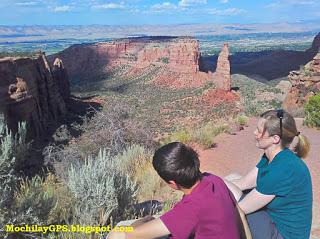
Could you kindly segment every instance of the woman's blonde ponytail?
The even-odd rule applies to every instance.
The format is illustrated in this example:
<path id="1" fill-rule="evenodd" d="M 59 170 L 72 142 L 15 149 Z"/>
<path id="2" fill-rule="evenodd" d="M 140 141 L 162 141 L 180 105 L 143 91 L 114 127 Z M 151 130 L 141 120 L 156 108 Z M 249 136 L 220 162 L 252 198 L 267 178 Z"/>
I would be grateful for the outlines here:
<path id="1" fill-rule="evenodd" d="M 298 141 L 294 151 L 295 151 L 297 155 L 301 158 L 306 158 L 309 152 L 310 148 L 310 143 L 307 137 L 303 135 L 300 134 L 296 137 L 298 137 Z"/>

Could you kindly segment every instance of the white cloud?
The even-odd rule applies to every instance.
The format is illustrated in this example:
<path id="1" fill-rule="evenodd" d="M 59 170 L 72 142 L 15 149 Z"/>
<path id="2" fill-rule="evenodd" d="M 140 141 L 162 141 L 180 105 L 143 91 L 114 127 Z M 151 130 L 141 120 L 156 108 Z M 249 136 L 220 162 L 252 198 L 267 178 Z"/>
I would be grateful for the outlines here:
<path id="1" fill-rule="evenodd" d="M 179 6 L 184 7 L 192 6 L 200 4 L 206 4 L 207 2 L 207 0 L 182 0 L 179 2 Z"/>
<path id="2" fill-rule="evenodd" d="M 177 6 L 176 5 L 169 2 L 165 2 L 161 4 L 156 4 L 152 6 L 151 5 L 151 10 L 153 11 L 160 12 L 164 11 L 169 10 L 177 9 Z"/>
<path id="3" fill-rule="evenodd" d="M 66 5 L 62 5 L 64 6 L 58 6 L 53 9 L 54 12 L 67 12 L 71 10 L 72 8 L 73 7 Z"/>
<path id="4" fill-rule="evenodd" d="M 40 3 L 35 1 L 31 1 L 29 2 L 19 2 L 15 3 L 15 5 L 22 6 L 34 6 L 39 4 Z"/>
<path id="5" fill-rule="evenodd" d="M 124 2 L 119 3 L 121 4 L 115 3 L 109 3 L 105 4 L 97 5 L 92 6 L 92 8 L 101 9 L 121 9 L 125 8 Z"/>
<path id="6" fill-rule="evenodd" d="M 220 16 L 224 16 L 237 15 L 241 14 L 245 12 L 245 10 L 236 8 L 221 9 L 217 9 L 213 8 L 212 9 L 208 9 L 208 13 L 211 14 Z"/>
<path id="7" fill-rule="evenodd" d="M 219 0 L 221 4 L 222 2 L 224 4 L 229 2 L 229 0 Z"/>
<path id="8" fill-rule="evenodd" d="M 284 0 L 280 1 L 276 1 L 269 4 L 265 6 L 265 8 L 269 8 L 276 9 L 285 8 L 296 5 L 304 5 L 313 6 L 311 5 L 317 6 L 317 5 L 316 1 L 310 0 Z"/>

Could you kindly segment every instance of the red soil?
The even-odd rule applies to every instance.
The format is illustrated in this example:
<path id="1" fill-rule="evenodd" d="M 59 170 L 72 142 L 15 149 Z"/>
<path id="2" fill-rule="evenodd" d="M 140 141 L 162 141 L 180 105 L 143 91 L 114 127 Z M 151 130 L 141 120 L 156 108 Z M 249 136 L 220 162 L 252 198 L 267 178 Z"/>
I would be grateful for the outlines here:
<path id="1" fill-rule="evenodd" d="M 202 101 L 203 99 L 204 103 L 208 104 L 211 106 L 215 106 L 221 103 L 226 102 L 233 102 L 238 101 L 240 100 L 240 96 L 238 94 L 220 89 L 209 89 L 202 97 Z"/>

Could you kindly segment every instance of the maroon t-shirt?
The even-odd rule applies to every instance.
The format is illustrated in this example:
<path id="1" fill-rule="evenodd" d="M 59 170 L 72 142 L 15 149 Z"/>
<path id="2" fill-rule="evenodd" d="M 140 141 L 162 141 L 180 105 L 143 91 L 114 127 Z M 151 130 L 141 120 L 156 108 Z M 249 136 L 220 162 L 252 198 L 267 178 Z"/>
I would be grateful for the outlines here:
<path id="1" fill-rule="evenodd" d="M 186 239 L 190 238 L 201 239 L 239 239 L 240 237 L 236 212 L 237 214 L 236 204 L 233 196 L 221 178 L 208 173 L 204 173 L 200 183 L 192 190 L 191 194 L 184 195 L 181 201 L 176 204 L 173 209 L 164 214 L 160 218 L 170 232 L 173 239 Z"/>

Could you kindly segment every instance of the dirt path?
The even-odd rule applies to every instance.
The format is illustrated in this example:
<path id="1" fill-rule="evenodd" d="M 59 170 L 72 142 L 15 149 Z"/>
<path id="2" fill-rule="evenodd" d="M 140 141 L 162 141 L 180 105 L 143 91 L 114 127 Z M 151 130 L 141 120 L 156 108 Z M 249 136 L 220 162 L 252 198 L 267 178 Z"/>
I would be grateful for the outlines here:
<path id="1" fill-rule="evenodd" d="M 222 177 L 234 172 L 244 174 L 256 165 L 262 155 L 262 151 L 256 148 L 253 133 L 256 127 L 257 119 L 249 119 L 249 126 L 235 135 L 223 134 L 216 138 L 217 147 L 207 150 L 199 152 L 201 163 L 201 170 L 204 171 L 211 172 Z M 302 126 L 302 119 L 296 119 L 299 131 L 308 137 L 311 143 L 311 150 L 309 155 L 305 161 L 308 166 L 312 176 L 314 205 L 313 212 L 312 239 L 320 239 L 320 161 L 320 130 L 312 129 Z"/>

